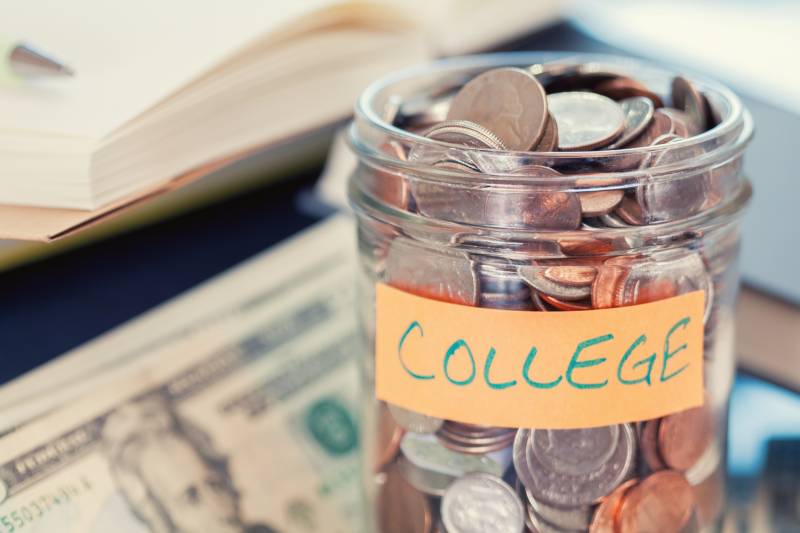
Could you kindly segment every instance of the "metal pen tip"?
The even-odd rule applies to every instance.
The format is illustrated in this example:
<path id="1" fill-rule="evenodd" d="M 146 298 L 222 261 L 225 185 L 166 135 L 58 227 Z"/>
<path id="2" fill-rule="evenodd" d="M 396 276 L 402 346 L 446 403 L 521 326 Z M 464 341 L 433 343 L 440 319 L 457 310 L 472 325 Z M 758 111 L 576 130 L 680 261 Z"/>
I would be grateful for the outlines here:
<path id="1" fill-rule="evenodd" d="M 25 43 L 20 43 L 13 48 L 10 55 L 10 62 L 12 67 L 17 74 L 24 76 L 74 76 L 75 72 L 63 63 Z"/>

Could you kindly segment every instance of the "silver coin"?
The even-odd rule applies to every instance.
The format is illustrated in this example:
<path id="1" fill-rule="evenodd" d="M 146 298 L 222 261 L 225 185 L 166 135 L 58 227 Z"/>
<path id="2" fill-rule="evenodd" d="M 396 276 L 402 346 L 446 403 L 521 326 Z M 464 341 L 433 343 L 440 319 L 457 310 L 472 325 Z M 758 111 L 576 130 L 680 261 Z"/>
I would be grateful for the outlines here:
<path id="1" fill-rule="evenodd" d="M 418 467 L 405 457 L 400 454 L 396 461 L 397 468 L 409 484 L 416 489 L 426 494 L 440 497 L 444 495 L 448 487 L 455 481 L 456 477 L 439 472 L 433 471 Z"/>
<path id="2" fill-rule="evenodd" d="M 529 150 L 535 146 L 543 134 L 548 116 L 545 91 L 533 75 L 523 70 L 515 68 L 499 68 L 487 71 L 474 78 L 463 87 L 454 98 L 447 116 L 447 120 L 466 120 L 478 123 L 492 131 L 500 138 L 508 150 Z"/>
<path id="3" fill-rule="evenodd" d="M 646 97 L 639 96 L 624 99 L 618 104 L 621 106 L 625 119 L 625 123 L 623 132 L 617 140 L 607 148 L 612 149 L 620 148 L 624 146 L 640 135 L 647 128 L 654 116 L 655 108 L 653 101 Z"/>
<path id="4" fill-rule="evenodd" d="M 612 214 L 608 214 L 602 215 L 599 218 L 605 226 L 613 228 L 628 228 L 632 225 L 627 223 L 621 219 L 616 215 Z"/>
<path id="5" fill-rule="evenodd" d="M 433 433 L 439 429 L 443 423 L 442 419 L 429 416 L 410 410 L 401 407 L 387 402 L 388 409 L 397 424 L 408 431 L 425 434 L 429 433 Z"/>
<path id="6" fill-rule="evenodd" d="M 478 279 L 473 267 L 473 262 L 466 253 L 441 247 L 434 251 L 417 244 L 410 239 L 399 237 L 393 240 L 387 253 L 385 277 L 386 281 L 393 286 L 419 295 L 467 305 L 475 305 L 479 299 Z"/>
<path id="7" fill-rule="evenodd" d="M 622 133 L 625 125 L 625 117 L 619 104 L 608 98 L 594 93 L 584 92 L 565 92 L 548 95 L 548 108 L 558 124 L 559 140 L 558 146 L 560 150 L 589 150 L 610 144 Z"/>
<path id="8" fill-rule="evenodd" d="M 525 512 L 521 501 L 513 489 L 498 477 L 483 473 L 471 473 L 455 481 L 446 491 L 441 504 L 441 516 L 448 533 L 522 533 L 525 526 Z"/>
<path id="9" fill-rule="evenodd" d="M 506 458 L 496 455 L 479 455 L 462 453 L 454 451 L 445 447 L 433 436 L 410 433 L 406 433 L 401 440 L 400 447 L 402 454 L 420 468 L 457 477 L 470 472 L 482 472 L 500 476 L 506 468 Z"/>
<path id="10" fill-rule="evenodd" d="M 562 300 L 571 301 L 580 300 L 591 296 L 591 286 L 573 286 L 556 283 L 544 276 L 544 268 L 537 266 L 525 265 L 518 267 L 518 272 L 521 278 L 535 289 L 545 294 Z"/>
<path id="11" fill-rule="evenodd" d="M 572 507 L 563 507 L 553 506 L 532 497 L 530 493 L 526 491 L 527 500 L 532 510 L 540 517 L 551 524 L 565 530 L 574 531 L 584 531 L 588 530 L 593 516 L 594 506 L 589 505 Z"/>
<path id="12" fill-rule="evenodd" d="M 499 150 L 506 149 L 505 145 L 497 135 L 485 127 L 477 123 L 466 120 L 449 120 L 437 124 L 424 133 L 424 137 L 434 140 L 447 143 L 474 148 L 491 148 Z"/>
<path id="13" fill-rule="evenodd" d="M 637 201 L 641 207 L 645 223 L 664 222 L 688 217 L 699 212 L 705 201 L 709 187 L 709 177 L 707 172 L 676 176 L 648 176 L 643 185 L 637 189 Z M 695 146 L 677 146 L 673 148 L 669 148 L 654 156 L 648 166 L 655 167 L 670 165 L 693 159 L 702 156 L 702 149 Z M 672 139 L 665 143 L 668 146 L 676 142 L 680 142 L 680 139 Z"/>
<path id="14" fill-rule="evenodd" d="M 529 505 L 527 508 L 527 517 L 530 529 L 536 533 L 576 533 L 581 530 L 566 529 L 550 522 L 540 515 Z"/>
<path id="15" fill-rule="evenodd" d="M 576 430 L 532 430 L 528 442 L 526 460 L 532 483 L 526 487 L 534 498 L 553 505 L 572 507 L 594 504 L 602 497 L 610 492 L 633 472 L 636 448 L 635 433 L 630 423 L 625 425 Z"/>
<path id="16" fill-rule="evenodd" d="M 519 480 L 526 488 L 536 484 L 530 472 L 529 466 L 527 462 L 527 450 L 531 431 L 527 429 L 518 429 L 513 444 L 512 455 L 512 459 L 515 471 Z"/>

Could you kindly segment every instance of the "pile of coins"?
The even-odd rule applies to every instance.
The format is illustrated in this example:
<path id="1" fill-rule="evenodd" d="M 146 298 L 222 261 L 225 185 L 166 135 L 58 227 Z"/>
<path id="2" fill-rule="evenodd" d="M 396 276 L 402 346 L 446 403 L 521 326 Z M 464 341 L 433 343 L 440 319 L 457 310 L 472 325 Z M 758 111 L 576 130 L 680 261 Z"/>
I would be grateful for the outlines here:
<path id="1" fill-rule="evenodd" d="M 719 517 L 724 497 L 722 435 L 730 368 L 716 359 L 731 360 L 730 346 L 719 342 L 731 336 L 730 305 L 735 292 L 738 237 L 732 229 L 711 234 L 684 232 L 663 243 L 629 230 L 689 218 L 721 204 L 739 174 L 740 159 L 734 157 L 711 169 L 696 165 L 666 180 L 658 169 L 672 168 L 704 154 L 697 144 L 681 142 L 718 126 L 724 114 L 690 79 L 674 77 L 669 95 L 661 95 L 627 74 L 598 65 L 553 63 L 522 68 L 495 68 L 425 99 L 386 106 L 386 121 L 439 143 L 417 143 L 412 148 L 391 140 L 382 147 L 393 159 L 454 177 L 452 184 L 441 178 L 422 179 L 384 168 L 375 170 L 369 187 L 376 198 L 388 206 L 428 219 L 476 226 L 475 231 L 423 237 L 422 230 L 375 224 L 362 229 L 362 243 L 377 278 L 395 287 L 425 297 L 464 305 L 539 312 L 577 311 L 636 305 L 699 290 L 705 292 L 706 403 L 701 407 L 642 422 L 587 429 L 563 430 L 488 427 L 438 419 L 381 402 L 377 417 L 378 440 L 374 466 L 378 482 L 377 512 L 382 533 L 658 532 L 698 531 L 712 526 Z M 491 228 L 538 232 L 524 244 L 492 233 Z M 523 181 L 473 183 L 478 174 L 530 179 L 530 187 Z M 578 177 L 604 175 L 586 186 Z M 581 152 L 574 160 L 556 156 L 568 152 Z M 507 161 L 495 155 L 501 151 L 515 154 Z"/>

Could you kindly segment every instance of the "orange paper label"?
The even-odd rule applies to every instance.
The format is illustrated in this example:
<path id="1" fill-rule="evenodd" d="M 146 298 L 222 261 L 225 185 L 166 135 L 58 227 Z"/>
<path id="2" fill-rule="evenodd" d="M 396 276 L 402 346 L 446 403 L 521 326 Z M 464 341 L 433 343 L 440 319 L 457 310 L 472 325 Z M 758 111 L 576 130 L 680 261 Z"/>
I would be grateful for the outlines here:
<path id="1" fill-rule="evenodd" d="M 376 394 L 379 399 L 428 415 L 468 423 L 493 426 L 562 429 L 591 427 L 646 420 L 703 404 L 703 326 L 704 292 L 698 291 L 651 303 L 619 308 L 564 312 L 544 312 L 489 309 L 448 303 L 417 296 L 383 284 L 377 284 Z"/>

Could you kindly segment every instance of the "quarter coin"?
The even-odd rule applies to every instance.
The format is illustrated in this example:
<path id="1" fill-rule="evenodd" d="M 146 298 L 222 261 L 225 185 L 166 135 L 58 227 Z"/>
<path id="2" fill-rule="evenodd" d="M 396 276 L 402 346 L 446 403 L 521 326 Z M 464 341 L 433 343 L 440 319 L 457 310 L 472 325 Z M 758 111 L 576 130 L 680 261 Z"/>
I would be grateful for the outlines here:
<path id="1" fill-rule="evenodd" d="M 625 125 L 625 117 L 619 104 L 608 98 L 598 94 L 586 92 L 563 92 L 549 95 L 547 99 L 548 106 L 558 125 L 559 143 L 559 150 L 589 150 L 610 144 L 622 133 Z"/>
<path id="2" fill-rule="evenodd" d="M 466 253 L 446 248 L 441 248 L 435 251 L 417 244 L 410 239 L 398 237 L 393 240 L 387 253 L 385 276 L 386 282 L 393 286 L 421 296 L 464 305 L 476 305 L 478 301 L 478 279 L 473 268 L 473 262 Z"/>
<path id="3" fill-rule="evenodd" d="M 543 134 L 548 116 L 546 95 L 541 85 L 532 74 L 521 69 L 513 68 L 499 68 L 484 72 L 471 80 L 460 90 L 454 98 L 447 115 L 448 120 L 465 120 L 480 124 L 497 135 L 507 150 L 530 150 L 538 143 Z"/>
<path id="4" fill-rule="evenodd" d="M 525 511 L 519 498 L 513 489 L 500 478 L 486 473 L 470 473 L 456 480 L 447 490 L 442 500 L 441 507 L 442 520 L 448 533 L 522 533 L 524 529 Z"/>

